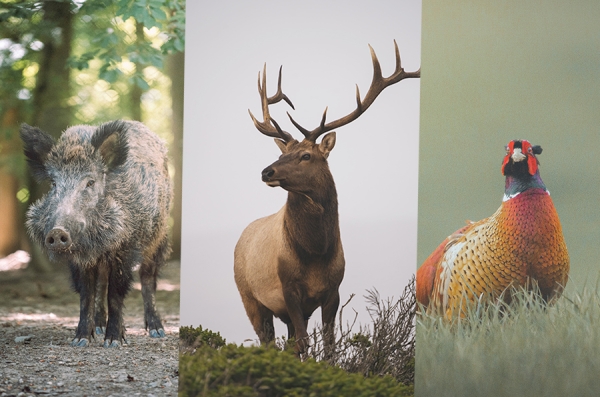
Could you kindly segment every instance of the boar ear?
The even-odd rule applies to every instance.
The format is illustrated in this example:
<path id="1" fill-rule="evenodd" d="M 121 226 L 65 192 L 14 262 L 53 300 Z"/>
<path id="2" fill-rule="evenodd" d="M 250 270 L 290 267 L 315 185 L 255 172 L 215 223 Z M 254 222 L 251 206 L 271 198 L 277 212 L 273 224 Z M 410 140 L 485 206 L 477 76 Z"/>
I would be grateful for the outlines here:
<path id="1" fill-rule="evenodd" d="M 48 154 L 51 150 L 55 143 L 54 139 L 47 133 L 36 127 L 33 127 L 23 123 L 20 129 L 20 136 L 24 144 L 24 152 L 31 170 L 33 176 L 36 181 L 40 182 L 47 178 L 46 169 L 44 165 Z"/>
<path id="2" fill-rule="evenodd" d="M 128 147 L 125 134 L 128 128 L 127 124 L 123 121 L 113 121 L 103 124 L 98 127 L 91 140 L 92 146 L 98 151 L 109 170 L 114 168 L 124 163 L 128 154 Z"/>

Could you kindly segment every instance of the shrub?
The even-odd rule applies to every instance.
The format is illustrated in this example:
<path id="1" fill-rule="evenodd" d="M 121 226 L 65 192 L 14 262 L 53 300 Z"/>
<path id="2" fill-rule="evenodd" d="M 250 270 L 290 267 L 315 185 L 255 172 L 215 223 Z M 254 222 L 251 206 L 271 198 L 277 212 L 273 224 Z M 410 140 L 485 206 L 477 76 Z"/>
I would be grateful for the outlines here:
<path id="1" fill-rule="evenodd" d="M 375 375 L 379 376 L 390 375 L 399 382 L 409 385 L 413 384 L 414 376 L 415 330 L 414 326 L 415 306 L 415 281 L 414 276 L 396 301 L 390 299 L 382 300 L 376 290 L 368 291 L 366 298 L 369 305 L 367 309 L 372 320 L 372 324 L 368 326 L 360 326 L 357 333 L 352 332 L 356 320 L 356 316 L 351 324 L 346 324 L 343 328 L 343 312 L 348 302 L 341 308 L 338 321 L 339 331 L 339 337 L 336 341 L 334 352 L 329 357 L 325 357 L 322 334 L 322 330 L 316 329 L 311 336 L 311 345 L 308 356 L 318 361 L 326 359 L 329 363 L 352 373 L 359 373 L 365 376 Z"/>
<path id="2" fill-rule="evenodd" d="M 203 330 L 202 325 L 195 328 L 187 326 L 181 326 L 179 336 L 180 352 L 193 352 L 198 346 L 208 346 L 215 349 L 226 345 L 226 340 L 218 333 L 213 332 L 207 329 Z"/>
<path id="3" fill-rule="evenodd" d="M 371 397 L 382 396 L 412 396 L 412 388 L 399 383 L 390 376 L 377 376 L 365 377 L 359 374 L 350 374 L 342 369 L 311 359 L 302 362 L 290 351 L 280 351 L 275 346 L 246 347 L 229 344 L 219 349 L 215 349 L 205 345 L 199 346 L 194 354 L 183 354 L 180 359 L 180 396 L 259 396 L 263 397 L 280 396 L 316 396 L 321 397 L 336 396 L 367 396 Z"/>
<path id="4" fill-rule="evenodd" d="M 307 356 L 300 360 L 294 353 L 294 341 L 278 338 L 275 343 L 268 346 L 246 347 L 229 344 L 217 333 L 197 327 L 180 327 L 181 346 L 179 396 L 258 396 L 262 397 L 281 396 L 313 396 L 317 397 L 338 396 L 412 396 L 415 366 L 414 351 L 415 282 L 414 276 L 397 300 L 382 300 L 377 290 L 367 291 L 368 311 L 373 323 L 368 326 L 360 326 L 357 333 L 352 332 L 357 319 L 356 315 L 352 323 L 343 325 L 343 312 L 350 300 L 340 309 L 336 342 L 333 351 L 327 358 L 324 354 L 322 329 L 315 329 L 310 337 L 310 346 Z"/>

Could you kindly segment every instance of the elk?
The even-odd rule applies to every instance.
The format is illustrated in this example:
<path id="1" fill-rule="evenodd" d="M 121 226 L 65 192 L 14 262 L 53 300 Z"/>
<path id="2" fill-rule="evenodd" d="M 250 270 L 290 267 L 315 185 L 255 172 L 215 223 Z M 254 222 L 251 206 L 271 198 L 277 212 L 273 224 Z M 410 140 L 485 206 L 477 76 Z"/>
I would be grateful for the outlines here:
<path id="1" fill-rule="evenodd" d="M 336 133 L 331 131 L 353 121 L 366 111 L 376 98 L 385 88 L 406 78 L 420 78 L 420 69 L 415 72 L 405 72 L 402 67 L 398 47 L 394 40 L 396 63 L 395 72 L 385 79 L 375 52 L 369 44 L 373 66 L 373 78 L 369 90 L 362 101 L 356 85 L 356 109 L 342 118 L 326 123 L 327 107 L 318 126 L 310 131 L 301 126 L 287 113 L 291 122 L 305 137 L 300 143 L 290 133 L 283 131 L 269 113 L 269 106 L 284 100 L 294 109 L 292 102 L 281 90 L 281 67 L 276 94 L 268 98 L 266 87 L 266 63 L 262 75 L 258 73 L 258 89 L 262 103 L 263 122 L 259 121 L 249 112 L 255 126 L 261 133 L 274 139 L 282 153 L 279 159 L 262 171 L 262 181 L 272 187 L 280 187 L 288 191 L 287 202 L 277 213 L 255 220 L 243 232 L 234 250 L 234 270 L 235 280 L 247 314 L 262 344 L 266 344 L 274 339 L 273 315 L 287 324 L 288 338 L 295 338 L 297 355 L 305 353 L 308 346 L 307 328 L 309 316 L 321 306 L 325 353 L 330 353 L 335 341 L 334 324 L 340 298 L 338 290 L 344 275 L 345 263 L 339 228 L 337 192 L 327 159 L 336 142 Z M 328 131 L 319 144 L 315 141 Z"/>

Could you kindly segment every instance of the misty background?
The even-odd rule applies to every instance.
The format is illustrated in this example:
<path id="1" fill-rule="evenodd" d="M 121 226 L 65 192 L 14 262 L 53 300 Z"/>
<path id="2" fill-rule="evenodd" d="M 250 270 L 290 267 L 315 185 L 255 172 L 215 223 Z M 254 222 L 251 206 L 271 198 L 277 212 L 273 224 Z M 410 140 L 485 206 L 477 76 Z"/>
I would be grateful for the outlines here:
<path id="1" fill-rule="evenodd" d="M 181 273 L 181 325 L 202 326 L 221 333 L 228 341 L 240 343 L 247 339 L 257 339 L 245 312 L 233 278 L 233 250 L 242 231 L 251 221 L 278 211 L 285 203 L 287 193 L 280 188 L 270 188 L 261 181 L 260 172 L 281 154 L 274 141 L 256 130 L 248 114 L 248 108 L 262 121 L 257 84 L 258 71 L 267 63 L 267 86 L 269 96 L 275 93 L 279 66 L 283 65 L 282 88 L 296 106 L 295 112 L 282 102 L 270 107 L 273 118 L 298 139 L 302 136 L 288 120 L 285 111 L 289 111 L 300 124 L 310 129 L 318 125 L 323 111 L 328 105 L 328 120 L 338 119 L 355 109 L 355 84 L 359 85 L 362 97 L 367 92 L 373 74 L 368 44 L 373 46 L 381 63 L 384 77 L 390 75 L 395 67 L 393 40 L 397 41 L 405 70 L 412 71 L 420 68 L 421 2 L 357 1 L 306 2 L 233 1 L 225 3 L 189 2 L 187 7 L 185 81 L 182 248 Z M 354 318 L 353 309 L 359 312 L 358 323 L 370 323 L 363 296 L 367 289 L 377 288 L 382 297 L 399 296 L 416 269 L 417 188 L 419 108 L 419 79 L 409 79 L 387 88 L 358 120 L 338 130 L 336 146 L 329 157 L 329 163 L 338 191 L 341 234 L 346 258 L 346 273 L 340 289 L 342 305 L 353 292 L 355 296 L 345 313 L 345 321 Z M 285 325 L 276 319 L 276 336 L 287 335 Z M 309 330 L 320 321 L 320 310 L 316 310 L 309 323 Z"/>
<path id="2" fill-rule="evenodd" d="M 422 72 L 420 140 L 418 262 L 422 263 L 443 239 L 470 220 L 476 221 L 489 216 L 500 206 L 504 189 L 504 179 L 500 171 L 505 145 L 512 139 L 526 139 L 543 147 L 543 153 L 539 156 L 541 176 L 550 192 L 561 221 L 571 261 L 571 279 L 566 289 L 594 286 L 600 279 L 598 262 L 600 241 L 600 161 L 597 151 L 600 146 L 600 23 L 600 4 L 591 1 L 563 2 L 557 1 L 537 2 L 503 1 L 448 3 L 438 0 L 423 2 Z"/>

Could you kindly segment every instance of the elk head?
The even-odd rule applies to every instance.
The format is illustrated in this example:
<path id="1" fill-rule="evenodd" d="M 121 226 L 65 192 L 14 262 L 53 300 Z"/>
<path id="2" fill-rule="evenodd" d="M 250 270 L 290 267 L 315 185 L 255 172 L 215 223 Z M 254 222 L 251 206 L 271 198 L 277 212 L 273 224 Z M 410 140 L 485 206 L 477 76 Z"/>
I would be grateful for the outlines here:
<path id="1" fill-rule="evenodd" d="M 317 181 L 330 176 L 327 160 L 329 154 L 335 145 L 336 137 L 335 132 L 331 132 L 323 137 L 320 143 L 316 143 L 317 139 L 327 132 L 350 123 L 364 113 L 385 88 L 407 78 L 420 78 L 420 69 L 414 72 L 407 72 L 402 68 L 398 47 L 394 39 L 396 62 L 395 71 L 387 78 L 383 77 L 379 62 L 373 49 L 369 44 L 373 66 L 373 78 L 369 89 L 363 100 L 361 100 L 358 85 L 356 87 L 356 109 L 342 118 L 326 123 L 327 107 L 324 112 L 319 126 L 310 131 L 297 123 L 288 112 L 288 116 L 293 125 L 304 135 L 304 139 L 300 142 L 294 139 L 291 134 L 282 130 L 275 120 L 270 116 L 269 105 L 277 103 L 284 99 L 294 110 L 292 102 L 281 90 L 281 66 L 279 72 L 277 93 L 269 98 L 266 92 L 266 63 L 263 69 L 262 82 L 260 71 L 258 78 L 258 89 L 261 99 L 263 118 L 262 122 L 258 121 L 249 109 L 250 115 L 256 128 L 265 135 L 275 138 L 275 142 L 280 149 L 282 154 L 278 160 L 262 171 L 262 180 L 271 187 L 279 186 L 287 190 L 306 194 L 319 185 Z"/>

